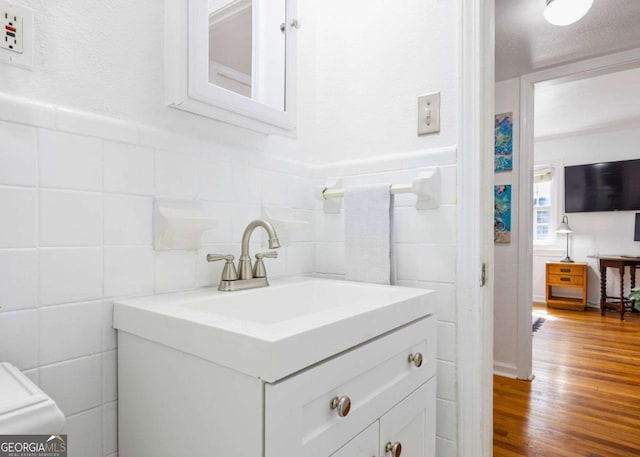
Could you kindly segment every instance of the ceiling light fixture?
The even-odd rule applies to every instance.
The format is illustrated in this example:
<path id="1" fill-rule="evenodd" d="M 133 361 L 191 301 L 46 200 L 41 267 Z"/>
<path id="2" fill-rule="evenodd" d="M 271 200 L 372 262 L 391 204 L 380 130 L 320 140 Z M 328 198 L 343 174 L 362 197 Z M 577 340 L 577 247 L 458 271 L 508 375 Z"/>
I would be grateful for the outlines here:
<path id="1" fill-rule="evenodd" d="M 553 25 L 564 26 L 574 23 L 583 17 L 589 10 L 593 4 L 593 0 L 546 0 L 546 6 L 544 10 L 544 16 L 547 21 Z"/>

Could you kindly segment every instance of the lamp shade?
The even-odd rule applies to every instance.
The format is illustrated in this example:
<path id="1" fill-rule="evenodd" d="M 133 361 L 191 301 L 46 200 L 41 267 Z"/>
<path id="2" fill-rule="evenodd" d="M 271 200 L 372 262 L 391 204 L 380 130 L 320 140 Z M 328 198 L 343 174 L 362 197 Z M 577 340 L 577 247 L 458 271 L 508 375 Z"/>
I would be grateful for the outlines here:
<path id="1" fill-rule="evenodd" d="M 546 0 L 546 6 L 543 13 L 546 20 L 553 25 L 564 26 L 572 24 L 582 18 L 589 10 L 593 4 L 593 0 Z"/>
<path id="2" fill-rule="evenodd" d="M 562 221 L 556 229 L 556 233 L 563 234 L 567 234 L 572 232 L 572 230 L 568 223 L 568 217 L 565 215 L 562 220 Z"/>

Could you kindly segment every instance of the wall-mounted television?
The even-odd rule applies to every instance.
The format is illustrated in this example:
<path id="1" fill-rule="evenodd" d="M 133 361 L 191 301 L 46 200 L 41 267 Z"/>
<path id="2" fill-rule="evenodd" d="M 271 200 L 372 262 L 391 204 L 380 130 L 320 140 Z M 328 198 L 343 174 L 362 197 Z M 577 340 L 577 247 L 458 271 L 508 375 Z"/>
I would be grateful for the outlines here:
<path id="1" fill-rule="evenodd" d="M 565 213 L 607 211 L 640 210 L 640 159 L 632 160 L 597 163 L 565 167 Z"/>

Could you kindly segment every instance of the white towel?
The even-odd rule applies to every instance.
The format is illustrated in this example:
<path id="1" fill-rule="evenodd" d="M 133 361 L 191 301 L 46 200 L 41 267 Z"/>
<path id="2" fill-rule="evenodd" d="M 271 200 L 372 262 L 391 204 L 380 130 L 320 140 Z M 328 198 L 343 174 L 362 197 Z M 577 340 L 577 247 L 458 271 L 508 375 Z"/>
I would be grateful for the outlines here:
<path id="1" fill-rule="evenodd" d="M 350 187 L 346 187 L 344 197 L 345 226 L 346 268 L 346 279 L 350 280 L 383 284 L 391 284 L 392 272 L 392 248 L 391 237 L 393 201 L 390 192 L 390 184 L 377 184 Z"/>

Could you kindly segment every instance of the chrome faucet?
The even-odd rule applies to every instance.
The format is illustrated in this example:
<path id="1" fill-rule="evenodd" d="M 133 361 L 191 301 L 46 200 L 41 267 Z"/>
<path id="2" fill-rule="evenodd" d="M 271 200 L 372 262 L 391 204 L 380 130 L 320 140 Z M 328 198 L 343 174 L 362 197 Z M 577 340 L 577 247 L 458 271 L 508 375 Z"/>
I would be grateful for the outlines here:
<path id="1" fill-rule="evenodd" d="M 265 287 L 269 285 L 266 275 L 266 270 L 264 265 L 263 258 L 277 258 L 277 252 L 273 251 L 256 254 L 256 264 L 252 266 L 249 250 L 250 239 L 253 232 L 257 227 L 261 227 L 265 229 L 269 237 L 269 249 L 278 249 L 280 245 L 276 232 L 272 224 L 260 218 L 249 223 L 243 232 L 242 241 L 242 249 L 237 271 L 233 262 L 234 257 L 230 255 L 208 254 L 207 259 L 209 262 L 221 260 L 226 260 L 218 290 L 223 291 L 230 291 L 247 289 L 259 287 Z"/>

